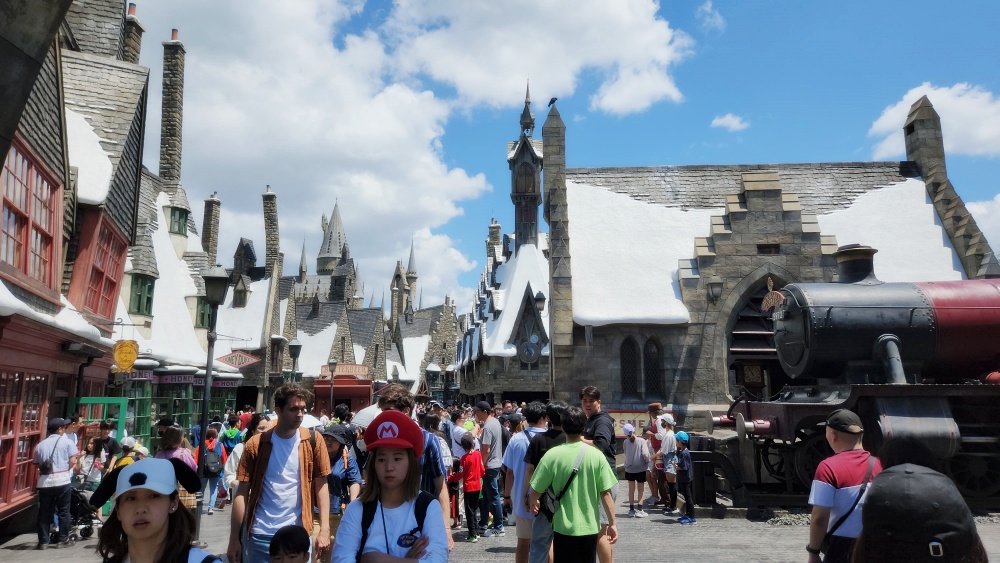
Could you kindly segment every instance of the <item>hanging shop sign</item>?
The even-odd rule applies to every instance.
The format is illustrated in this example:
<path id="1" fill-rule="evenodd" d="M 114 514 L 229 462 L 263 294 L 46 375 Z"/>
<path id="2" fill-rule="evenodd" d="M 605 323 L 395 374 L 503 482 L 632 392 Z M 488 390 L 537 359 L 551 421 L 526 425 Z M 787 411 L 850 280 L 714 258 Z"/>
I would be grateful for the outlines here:
<path id="1" fill-rule="evenodd" d="M 240 351 L 235 351 L 227 355 L 220 357 L 216 361 L 239 369 L 256 363 L 262 360 L 250 354 Z"/>
<path id="2" fill-rule="evenodd" d="M 137 342 L 133 340 L 118 340 L 112 348 L 112 353 L 115 363 L 114 371 L 117 373 L 124 373 L 131 372 L 134 364 L 138 356 L 139 347 Z"/>

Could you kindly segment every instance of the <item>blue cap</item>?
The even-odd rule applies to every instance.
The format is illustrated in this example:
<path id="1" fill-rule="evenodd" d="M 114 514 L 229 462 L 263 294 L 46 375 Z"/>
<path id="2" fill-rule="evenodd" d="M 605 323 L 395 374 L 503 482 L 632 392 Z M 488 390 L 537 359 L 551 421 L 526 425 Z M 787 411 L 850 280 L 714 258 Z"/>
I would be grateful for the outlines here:
<path id="1" fill-rule="evenodd" d="M 675 438 L 679 441 L 685 444 L 689 443 L 689 437 L 688 433 L 684 431 L 680 431 L 675 434 Z"/>

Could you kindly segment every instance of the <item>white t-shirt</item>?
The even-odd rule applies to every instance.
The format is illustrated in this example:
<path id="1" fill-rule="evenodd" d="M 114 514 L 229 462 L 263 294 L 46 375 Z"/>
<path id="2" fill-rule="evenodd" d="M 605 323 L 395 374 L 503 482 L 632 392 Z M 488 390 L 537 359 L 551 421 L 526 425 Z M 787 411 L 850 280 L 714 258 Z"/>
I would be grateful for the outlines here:
<path id="1" fill-rule="evenodd" d="M 400 538 L 416 528 L 415 500 L 411 500 L 395 508 L 383 510 L 380 502 L 376 510 L 365 544 L 364 553 L 374 552 L 385 553 L 397 557 L 404 557 L 410 548 L 399 545 Z M 361 537 L 361 523 L 363 512 L 363 505 L 359 499 L 350 503 L 344 513 L 335 538 L 335 542 L 331 563 L 355 563 Z M 441 507 L 435 498 L 429 503 L 423 524 L 422 534 L 430 538 L 425 557 L 418 559 L 422 562 L 435 563 L 448 561 L 448 544 Z"/>
<path id="2" fill-rule="evenodd" d="M 271 437 L 272 449 L 262 488 L 262 494 L 256 509 L 251 533 L 268 536 L 272 536 L 281 528 L 288 525 L 301 525 L 302 504 L 300 486 L 300 467 L 298 451 L 300 440 L 297 430 L 292 438 L 283 439 L 273 432 Z"/>

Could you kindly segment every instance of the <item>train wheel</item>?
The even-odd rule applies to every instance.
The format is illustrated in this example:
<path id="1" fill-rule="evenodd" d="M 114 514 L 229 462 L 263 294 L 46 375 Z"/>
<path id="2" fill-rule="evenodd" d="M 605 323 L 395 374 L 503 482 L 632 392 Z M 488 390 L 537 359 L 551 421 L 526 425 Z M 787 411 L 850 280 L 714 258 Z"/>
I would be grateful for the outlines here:
<path id="1" fill-rule="evenodd" d="M 769 476 L 779 481 L 785 482 L 787 476 L 785 470 L 785 461 L 786 457 L 784 453 L 786 446 L 783 444 L 778 444 L 772 439 L 766 439 L 763 443 L 758 446 L 760 459 Z"/>
<path id="2" fill-rule="evenodd" d="M 809 488 L 815 475 L 816 470 L 819 464 L 833 453 L 825 438 L 825 431 L 818 431 L 805 436 L 796 445 L 794 459 L 795 477 L 803 487 Z"/>
<path id="3" fill-rule="evenodd" d="M 993 453 L 960 453 L 946 461 L 946 471 L 962 494 L 969 497 L 988 497 L 1000 493 L 1000 455 Z"/>

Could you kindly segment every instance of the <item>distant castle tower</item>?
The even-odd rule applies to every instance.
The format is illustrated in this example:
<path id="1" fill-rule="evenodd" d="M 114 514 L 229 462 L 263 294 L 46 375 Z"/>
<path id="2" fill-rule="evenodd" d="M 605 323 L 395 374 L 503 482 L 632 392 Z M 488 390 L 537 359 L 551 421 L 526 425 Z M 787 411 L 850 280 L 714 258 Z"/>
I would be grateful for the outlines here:
<path id="1" fill-rule="evenodd" d="M 339 203 L 336 203 L 332 214 L 332 218 L 328 221 L 324 213 L 321 220 L 321 224 L 324 236 L 317 259 L 317 275 L 329 275 L 333 273 L 341 259 L 346 240 L 346 236 L 339 210 Z"/>
<path id="2" fill-rule="evenodd" d="M 542 201 L 541 183 L 542 156 L 540 147 L 536 147 L 531 137 L 534 129 L 534 117 L 530 110 L 530 90 L 526 89 L 525 103 L 520 119 L 521 134 L 519 138 L 508 151 L 509 156 L 508 161 L 511 172 L 511 197 L 515 210 L 515 249 L 525 244 L 538 245 L 538 208 Z"/>

